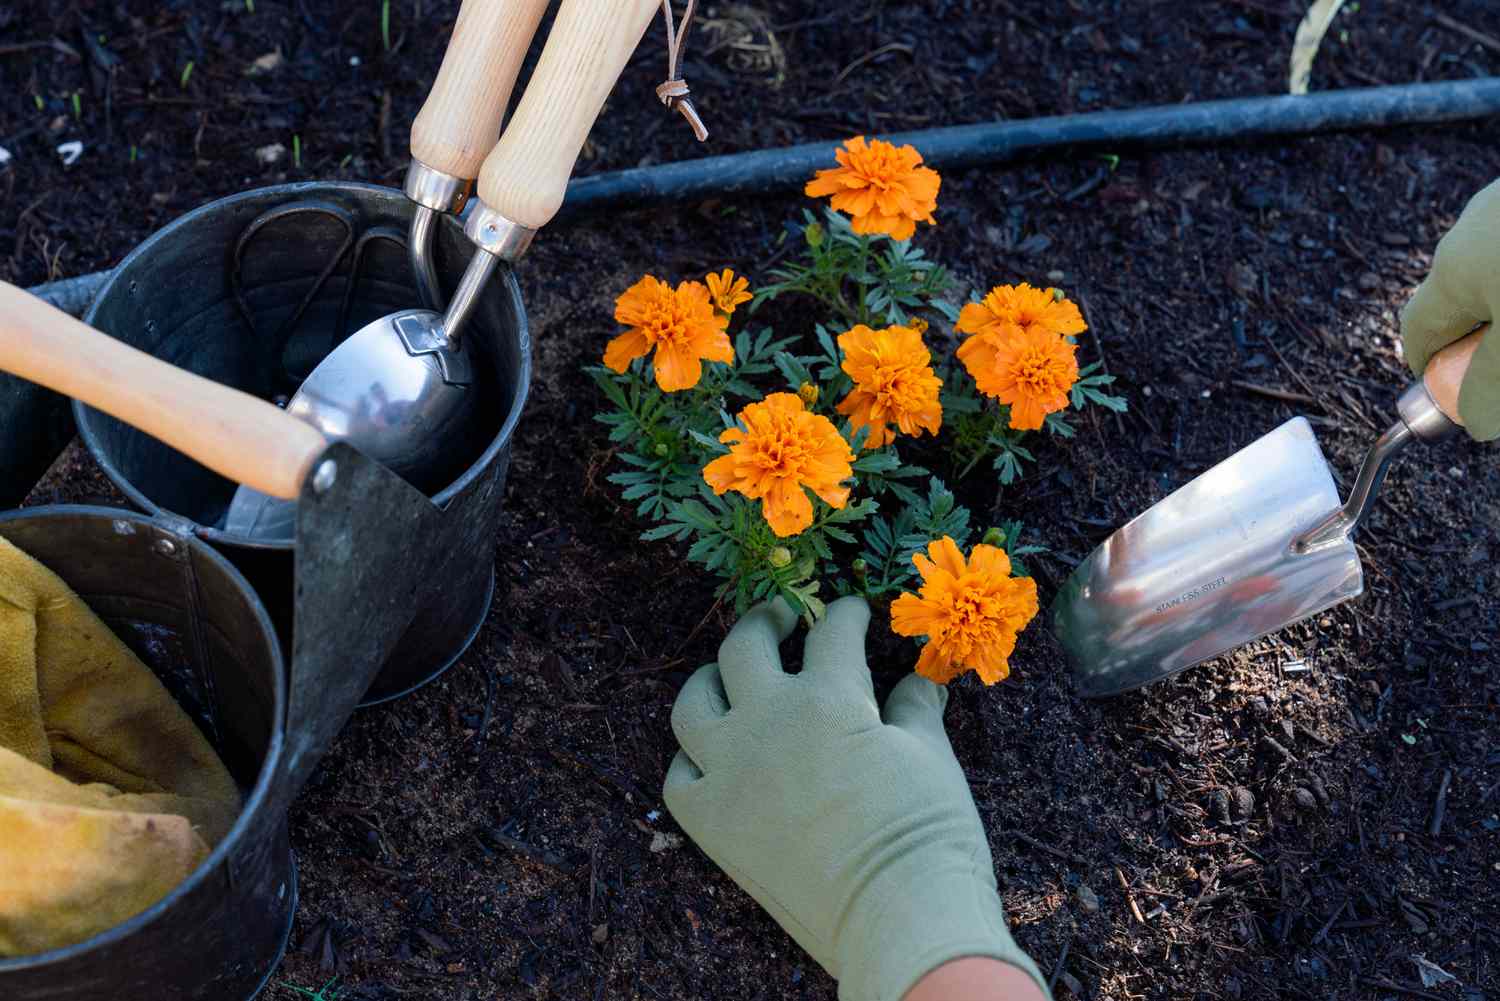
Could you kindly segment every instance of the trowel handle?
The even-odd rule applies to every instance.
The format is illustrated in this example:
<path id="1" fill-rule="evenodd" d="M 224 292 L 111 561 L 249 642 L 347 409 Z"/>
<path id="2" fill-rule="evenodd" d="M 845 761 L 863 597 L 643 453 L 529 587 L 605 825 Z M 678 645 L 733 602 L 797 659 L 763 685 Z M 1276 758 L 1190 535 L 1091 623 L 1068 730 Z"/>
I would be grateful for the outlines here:
<path id="1" fill-rule="evenodd" d="M 484 159 L 494 145 L 522 64 L 549 0 L 464 0 L 449 44 L 427 100 L 413 122 L 411 133 L 411 156 L 437 171 L 462 179 L 476 179 Z"/>
<path id="2" fill-rule="evenodd" d="M 297 499 L 311 466 L 327 445 L 318 431 L 267 402 L 170 365 L 90 327 L 13 285 L 0 282 L 0 369 L 91 405 L 158 439 L 226 477 L 278 498 Z"/>
<path id="3" fill-rule="evenodd" d="M 1432 356 L 1423 372 L 1422 381 L 1433 401 L 1446 417 L 1462 427 L 1463 422 L 1459 417 L 1458 400 L 1461 387 L 1470 365 L 1489 326 L 1485 325 L 1463 338 L 1445 347 Z"/>
<path id="4" fill-rule="evenodd" d="M 479 178 L 478 193 L 485 206 L 514 223 L 535 231 L 548 223 L 561 206 L 573 167 L 593 124 L 624 67 L 654 15 L 661 9 L 660 0 L 562 0 L 543 52 L 522 99 L 497 146 L 484 162 Z"/>

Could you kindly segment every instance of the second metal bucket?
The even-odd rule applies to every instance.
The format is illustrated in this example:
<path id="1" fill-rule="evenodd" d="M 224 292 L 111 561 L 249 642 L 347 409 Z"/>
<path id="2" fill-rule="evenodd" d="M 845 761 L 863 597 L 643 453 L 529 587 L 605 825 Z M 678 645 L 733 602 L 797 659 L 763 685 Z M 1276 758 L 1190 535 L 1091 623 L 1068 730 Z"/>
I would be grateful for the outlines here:
<path id="1" fill-rule="evenodd" d="M 123 260 L 99 293 L 84 320 L 114 337 L 182 368 L 268 399 L 291 394 L 308 371 L 348 333 L 369 321 L 419 301 L 402 240 L 413 206 L 399 191 L 366 184 L 321 182 L 251 190 L 201 207 L 159 231 Z M 494 592 L 493 548 L 510 456 L 511 439 L 524 405 L 531 374 L 530 339 L 518 285 L 511 270 L 502 267 L 477 305 L 468 336 L 479 362 L 482 423 L 473 439 L 446 443 L 451 461 L 440 482 L 415 484 L 462 527 L 462 559 L 424 551 L 424 539 L 402 540 L 413 560 L 444 566 L 444 586 L 418 613 L 366 693 L 366 704 L 397 697 L 436 677 L 463 654 L 484 620 Z M 292 546 L 227 533 L 218 527 L 236 486 L 172 449 L 103 413 L 75 403 L 75 415 L 82 438 L 106 473 L 134 504 L 154 515 L 181 519 L 189 532 L 219 547 L 252 581 L 286 638 L 292 609 Z M 456 283 L 473 248 L 454 219 L 444 218 L 435 245 L 439 274 L 449 289 Z M 354 565 L 362 555 L 352 551 L 342 557 Z"/>
<path id="2" fill-rule="evenodd" d="M 268 616 L 244 578 L 213 549 L 142 516 L 106 508 L 59 507 L 30 509 L 0 516 L 0 534 L 57 574 L 147 663 L 212 743 L 242 791 L 244 802 L 238 821 L 200 867 L 161 901 L 134 917 L 83 942 L 35 955 L 0 960 L 0 997 L 10 1001 L 104 1001 L 147 997 L 173 1001 L 240 1001 L 253 995 L 274 971 L 285 947 L 296 906 L 296 874 L 289 846 L 285 808 L 293 790 L 285 731 L 289 698 L 279 642 Z"/>

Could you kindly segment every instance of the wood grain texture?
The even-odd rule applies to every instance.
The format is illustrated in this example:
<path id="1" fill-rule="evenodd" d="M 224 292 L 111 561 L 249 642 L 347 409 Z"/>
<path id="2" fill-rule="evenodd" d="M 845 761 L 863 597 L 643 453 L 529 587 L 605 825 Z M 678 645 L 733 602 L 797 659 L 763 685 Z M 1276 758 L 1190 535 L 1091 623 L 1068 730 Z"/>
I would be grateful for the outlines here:
<path id="1" fill-rule="evenodd" d="M 474 179 L 499 136 L 501 124 L 525 56 L 548 4 L 548 0 L 464 0 L 449 45 L 428 97 L 414 121 L 411 132 L 411 156 L 430 167 L 458 178 Z"/>
<path id="2" fill-rule="evenodd" d="M 311 466 L 326 446 L 319 432 L 263 400 L 177 368 L 101 333 L 12 285 L 0 281 L 0 369 L 75 398 L 142 430 L 226 477 L 278 498 L 296 499 Z"/>
<path id="3" fill-rule="evenodd" d="M 1482 339 L 1490 327 L 1486 325 L 1444 348 L 1432 356 L 1423 372 L 1423 382 L 1438 407 L 1448 418 L 1463 427 L 1463 422 L 1459 416 L 1458 402 L 1461 386 Z"/>
<path id="4" fill-rule="evenodd" d="M 545 47 L 519 106 L 495 149 L 485 161 L 479 177 L 479 195 L 486 205 L 515 223 L 537 230 L 550 221 L 561 206 L 576 159 L 607 97 L 660 5 L 659 0 L 563 0 Z"/>

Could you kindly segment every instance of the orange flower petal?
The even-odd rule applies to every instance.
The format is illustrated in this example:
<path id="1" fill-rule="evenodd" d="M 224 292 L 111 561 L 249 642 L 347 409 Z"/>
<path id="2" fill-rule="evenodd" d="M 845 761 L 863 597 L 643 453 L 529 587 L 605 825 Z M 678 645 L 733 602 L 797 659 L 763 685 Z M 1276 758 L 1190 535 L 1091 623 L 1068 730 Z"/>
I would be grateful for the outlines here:
<path id="1" fill-rule="evenodd" d="M 603 360 L 605 365 L 616 372 L 624 372 L 631 361 L 648 353 L 651 345 L 645 335 L 638 330 L 631 330 L 614 338 L 607 344 Z"/>

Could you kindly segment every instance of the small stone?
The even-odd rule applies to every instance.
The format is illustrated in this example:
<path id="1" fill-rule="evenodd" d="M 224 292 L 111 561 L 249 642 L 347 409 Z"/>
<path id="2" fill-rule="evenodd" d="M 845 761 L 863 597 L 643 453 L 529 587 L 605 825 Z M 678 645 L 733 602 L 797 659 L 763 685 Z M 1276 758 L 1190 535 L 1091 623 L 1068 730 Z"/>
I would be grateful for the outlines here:
<path id="1" fill-rule="evenodd" d="M 684 843 L 681 836 L 664 832 L 656 832 L 650 844 L 649 849 L 652 853 L 661 854 L 678 848 Z"/>
<path id="2" fill-rule="evenodd" d="M 1226 273 L 1226 280 L 1231 289 L 1242 296 L 1251 294 L 1256 290 L 1259 280 L 1257 273 L 1249 266 L 1241 262 L 1236 262 L 1230 266 Z"/>
<path id="3" fill-rule="evenodd" d="M 1310 811 L 1316 809 L 1317 805 L 1317 799 L 1311 791 L 1302 787 L 1298 787 L 1294 793 L 1294 800 L 1299 808 Z"/>
<path id="4" fill-rule="evenodd" d="M 257 161 L 264 166 L 272 165 L 280 161 L 285 154 L 286 148 L 280 142 L 256 148 L 255 153 Z"/>
<path id="5" fill-rule="evenodd" d="M 1395 232 L 1386 232 L 1381 234 L 1380 240 L 1388 246 L 1398 247 L 1402 247 L 1410 245 L 1411 241 L 1410 237 L 1404 234 Z"/>
<path id="6" fill-rule="evenodd" d="M 1230 794 L 1232 815 L 1237 819 L 1248 819 L 1254 812 L 1256 803 L 1254 795 L 1251 790 L 1243 786 L 1236 786 Z"/>
<path id="7" fill-rule="evenodd" d="M 1087 914 L 1097 914 L 1100 909 L 1100 903 L 1095 892 L 1088 885 L 1080 885 L 1075 892 L 1076 899 L 1081 910 Z"/>
<path id="8" fill-rule="evenodd" d="M 1047 272 L 1046 276 L 1048 281 L 1053 282 L 1062 282 L 1066 277 L 1066 273 L 1061 270 L 1052 270 Z"/>
<path id="9" fill-rule="evenodd" d="M 274 72 L 283 63 L 283 56 L 278 48 L 255 59 L 245 71 L 246 76 L 258 76 Z"/>
<path id="10" fill-rule="evenodd" d="M 602 945 L 607 942 L 609 935 L 609 927 L 607 923 L 602 923 L 595 926 L 592 931 L 591 937 L 594 944 L 598 945 Z"/>

